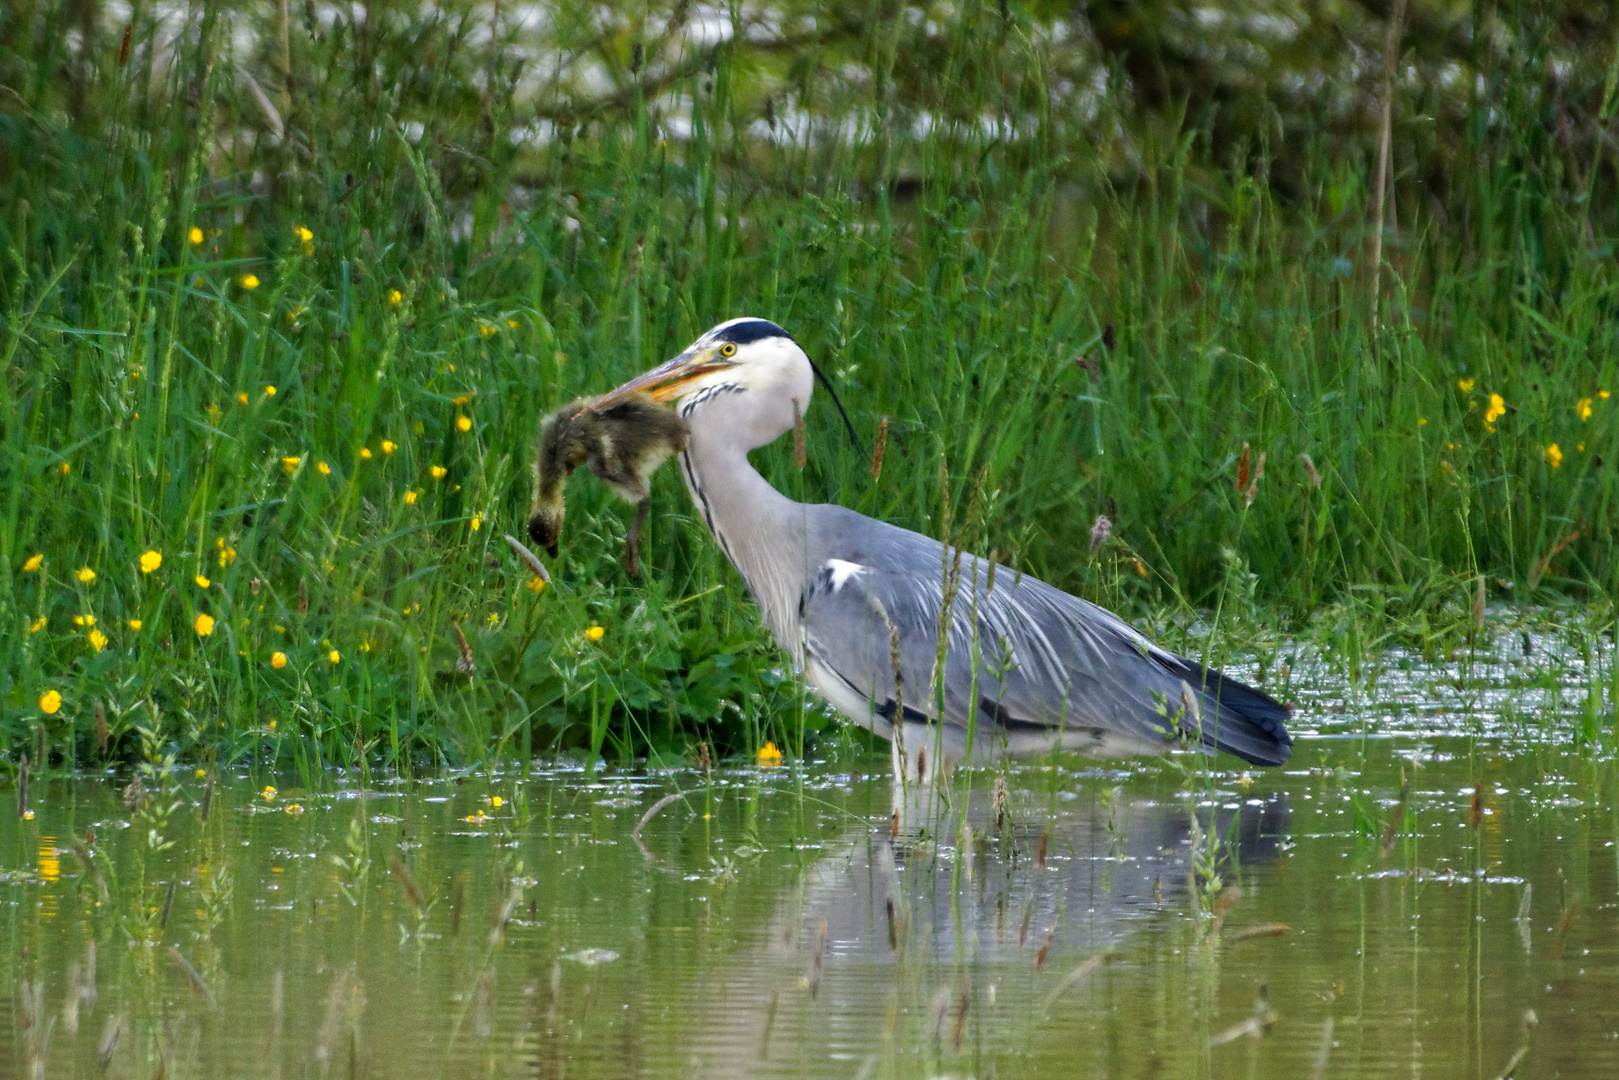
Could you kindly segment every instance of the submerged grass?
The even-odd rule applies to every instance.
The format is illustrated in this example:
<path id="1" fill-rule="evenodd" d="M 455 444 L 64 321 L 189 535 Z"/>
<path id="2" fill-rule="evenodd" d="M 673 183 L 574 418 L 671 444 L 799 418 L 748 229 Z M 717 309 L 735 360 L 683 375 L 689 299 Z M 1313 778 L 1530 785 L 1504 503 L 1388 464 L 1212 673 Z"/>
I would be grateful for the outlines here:
<path id="1" fill-rule="evenodd" d="M 1010 564 L 1138 615 L 1216 613 L 1206 655 L 1258 652 L 1265 624 L 1306 623 L 1359 667 L 1391 636 L 1446 655 L 1474 644 L 1484 606 L 1504 600 L 1581 608 L 1619 586 L 1613 530 L 1619 438 L 1611 201 L 1600 152 L 1584 178 L 1524 164 L 1539 106 L 1501 85 L 1500 119 L 1467 148 L 1471 180 L 1411 206 L 1386 242 L 1378 320 L 1367 292 L 1368 156 L 1320 140 L 1275 188 L 1262 145 L 1221 166 L 1207 151 L 1205 121 L 1136 131 L 1128 170 L 1101 139 L 1123 112 L 983 126 L 972 115 L 1026 116 L 1017 93 L 1045 77 L 1040 46 L 986 80 L 970 25 L 951 39 L 940 69 L 974 105 L 930 130 L 885 125 L 881 88 L 824 131 L 763 137 L 736 95 L 753 72 L 741 48 L 697 48 L 688 75 L 534 139 L 536 107 L 496 21 L 482 47 L 476 8 L 295 24 L 260 13 L 201 3 L 179 15 L 137 14 L 119 48 L 75 51 L 47 8 L 3 23 L 9 96 L 0 112 L 0 491 L 0 739 L 70 764 L 160 739 L 182 755 L 300 763 L 471 761 L 554 750 L 677 758 L 698 743 L 752 752 L 769 740 L 797 755 L 832 722 L 806 702 L 671 473 L 658 479 L 639 581 L 617 564 L 629 515 L 593 483 L 577 482 L 554 585 L 542 586 L 500 540 L 523 523 L 532 439 L 542 413 L 661 361 L 713 322 L 745 312 L 778 320 L 830 369 L 866 445 L 851 448 L 826 404 L 810 412 L 806 468 L 784 443 L 758 455 L 767 477 L 797 499 L 828 500 L 995 553 Z M 1591 633 L 1613 633 L 1600 598 Z"/>

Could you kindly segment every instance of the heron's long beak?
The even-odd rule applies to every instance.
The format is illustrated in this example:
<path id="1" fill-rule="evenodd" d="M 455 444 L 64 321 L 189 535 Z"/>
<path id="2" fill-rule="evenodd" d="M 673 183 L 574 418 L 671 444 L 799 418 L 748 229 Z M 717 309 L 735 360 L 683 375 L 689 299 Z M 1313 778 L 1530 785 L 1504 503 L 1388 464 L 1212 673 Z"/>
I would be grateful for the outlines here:
<path id="1" fill-rule="evenodd" d="M 641 392 L 648 392 L 657 401 L 664 402 L 679 397 L 689 383 L 711 372 L 732 366 L 733 360 L 720 356 L 719 345 L 711 345 L 696 349 L 689 349 L 600 397 L 591 406 L 597 411 L 619 403 Z"/>

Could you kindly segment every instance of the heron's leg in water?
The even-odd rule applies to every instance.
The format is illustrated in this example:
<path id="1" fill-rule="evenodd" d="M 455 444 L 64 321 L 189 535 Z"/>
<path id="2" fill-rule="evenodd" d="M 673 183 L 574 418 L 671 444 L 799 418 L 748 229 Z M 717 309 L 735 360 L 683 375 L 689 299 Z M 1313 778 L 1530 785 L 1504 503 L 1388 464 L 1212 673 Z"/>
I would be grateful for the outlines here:
<path id="1" fill-rule="evenodd" d="M 630 577 L 639 577 L 638 547 L 640 535 L 649 512 L 650 498 L 639 501 L 636 519 L 626 537 L 626 570 Z"/>

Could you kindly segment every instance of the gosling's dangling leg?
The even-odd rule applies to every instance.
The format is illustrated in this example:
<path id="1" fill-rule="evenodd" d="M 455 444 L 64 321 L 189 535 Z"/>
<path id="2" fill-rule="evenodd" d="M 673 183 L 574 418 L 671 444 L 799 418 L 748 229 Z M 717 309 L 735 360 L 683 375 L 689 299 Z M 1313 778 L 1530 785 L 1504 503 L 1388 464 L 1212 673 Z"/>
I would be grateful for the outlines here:
<path id="1" fill-rule="evenodd" d="M 631 578 L 639 576 L 638 544 L 640 536 L 650 508 L 650 497 L 639 501 L 636 519 L 626 537 L 626 571 Z"/>

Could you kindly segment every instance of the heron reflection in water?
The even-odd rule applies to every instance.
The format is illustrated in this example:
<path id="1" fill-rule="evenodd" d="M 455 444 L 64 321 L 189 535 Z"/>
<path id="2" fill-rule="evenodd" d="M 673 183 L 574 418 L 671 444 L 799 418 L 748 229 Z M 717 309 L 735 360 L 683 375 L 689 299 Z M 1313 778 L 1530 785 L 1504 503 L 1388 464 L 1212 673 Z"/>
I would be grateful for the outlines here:
<path id="1" fill-rule="evenodd" d="M 769 628 L 814 689 L 844 715 L 891 741 L 896 775 L 926 779 L 940 766 L 1067 749 L 1099 757 L 1161 752 L 1178 744 L 1229 752 L 1252 764 L 1277 765 L 1291 757 L 1286 707 L 1260 691 L 1157 646 L 1113 613 L 1033 578 L 835 504 L 800 504 L 778 493 L 749 463 L 748 452 L 772 443 L 799 423 L 820 372 L 783 328 L 763 319 L 742 317 L 715 326 L 679 355 L 597 399 L 591 407 L 605 412 L 644 393 L 659 401 L 673 401 L 690 434 L 678 460 L 687 486 L 712 534 L 750 589 Z M 959 587 L 946 579 L 952 564 L 960 565 Z"/>

